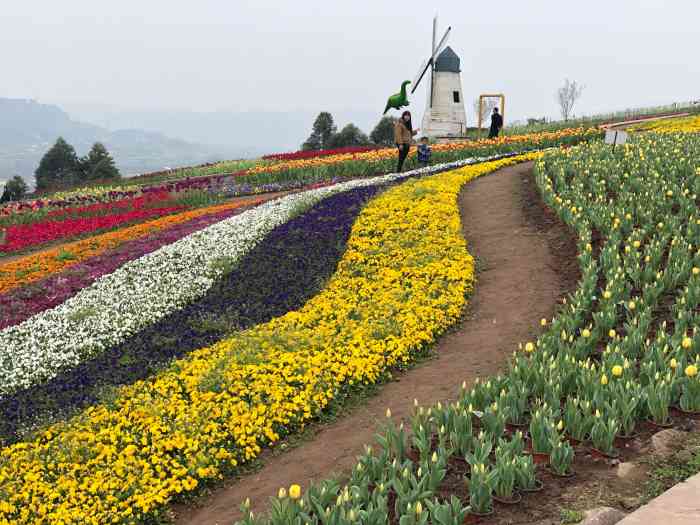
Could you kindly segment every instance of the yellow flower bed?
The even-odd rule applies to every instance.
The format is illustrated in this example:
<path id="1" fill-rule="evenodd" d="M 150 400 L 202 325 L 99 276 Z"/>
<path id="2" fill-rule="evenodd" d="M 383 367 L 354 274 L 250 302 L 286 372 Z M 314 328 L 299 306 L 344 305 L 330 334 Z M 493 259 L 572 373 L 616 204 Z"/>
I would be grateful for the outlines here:
<path id="1" fill-rule="evenodd" d="M 304 426 L 335 398 L 340 398 L 354 385 L 375 383 L 392 367 L 409 362 L 459 318 L 473 283 L 473 262 L 462 236 L 457 197 L 460 189 L 467 181 L 510 164 L 537 157 L 529 155 L 471 166 L 399 185 L 372 200 L 357 218 L 340 265 L 324 290 L 299 310 L 240 333 L 209 348 L 200 349 L 149 380 L 120 388 L 102 405 L 88 409 L 70 421 L 53 425 L 32 441 L 12 445 L 0 451 L 0 523 L 90 524 L 129 523 L 155 516 L 173 496 L 195 489 L 200 483 L 221 477 L 233 468 L 258 456 L 263 447 Z"/>
<path id="2" fill-rule="evenodd" d="M 700 115 L 677 118 L 665 119 L 637 125 L 631 128 L 634 131 L 647 131 L 663 133 L 675 133 L 679 132 L 686 133 L 696 133 L 700 132 Z"/>

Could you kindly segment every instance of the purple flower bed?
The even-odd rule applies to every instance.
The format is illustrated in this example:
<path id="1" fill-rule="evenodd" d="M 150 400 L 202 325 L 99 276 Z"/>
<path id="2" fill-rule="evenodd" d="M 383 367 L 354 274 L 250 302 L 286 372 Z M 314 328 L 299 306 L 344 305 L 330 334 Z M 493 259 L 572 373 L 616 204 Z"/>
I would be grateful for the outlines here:
<path id="1" fill-rule="evenodd" d="M 100 277 L 112 272 L 125 263 L 172 243 L 188 235 L 241 212 L 249 208 L 248 206 L 205 215 L 154 233 L 145 237 L 127 242 L 112 250 L 86 260 L 54 275 L 0 295 L 0 329 L 18 324 L 34 315 L 63 303 L 82 289 L 88 286 Z"/>
<path id="2" fill-rule="evenodd" d="M 328 197 L 304 213 L 277 227 L 246 255 L 200 300 L 170 315 L 119 345 L 44 384 L 17 393 L 0 401 L 0 441 L 12 442 L 18 438 L 16 429 L 29 427 L 47 417 L 67 417 L 82 407 L 99 402 L 101 390 L 105 387 L 127 384 L 152 375 L 174 358 L 182 357 L 193 350 L 213 344 L 234 332 L 266 321 L 298 308 L 322 289 L 327 279 L 333 274 L 344 251 L 352 226 L 364 203 L 382 189 L 379 185 L 341 193 Z"/>

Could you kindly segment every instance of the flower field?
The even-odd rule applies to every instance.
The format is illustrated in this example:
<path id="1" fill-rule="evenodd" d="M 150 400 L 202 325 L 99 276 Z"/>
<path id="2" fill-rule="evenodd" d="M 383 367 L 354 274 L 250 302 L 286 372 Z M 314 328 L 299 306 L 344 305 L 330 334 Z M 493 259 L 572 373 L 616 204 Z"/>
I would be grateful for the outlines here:
<path id="1" fill-rule="evenodd" d="M 315 156 L 287 154 L 232 174 L 216 174 L 213 165 L 205 176 L 116 191 L 69 194 L 5 209 L 2 220 L 15 251 L 35 250 L 0 264 L 0 523 L 125 523 L 158 521 L 167 504 L 234 472 L 258 456 L 264 448 L 299 430 L 357 390 L 385 380 L 393 369 L 406 367 L 430 348 L 439 336 L 460 318 L 473 283 L 473 262 L 462 236 L 457 194 L 467 181 L 506 166 L 543 155 L 516 153 L 565 146 L 576 152 L 575 144 L 598 142 L 600 131 L 581 129 L 434 146 L 435 165 L 399 174 L 376 175 L 393 169 L 395 150 L 334 151 Z M 282 188 L 306 189 L 279 198 L 257 197 L 227 202 L 229 196 Z M 44 242 L 61 243 L 41 249 Z"/>
<path id="2" fill-rule="evenodd" d="M 472 178 L 523 159 L 519 157 L 479 164 L 399 185 L 368 202 L 356 219 L 335 272 L 319 293 L 300 308 L 232 336 L 212 346 L 196 350 L 150 378 L 117 389 L 109 398 L 68 420 L 46 428 L 31 439 L 4 447 L 0 453 L 0 518 L 13 523 L 93 523 L 142 521 L 157 515 L 167 501 L 225 473 L 258 455 L 262 447 L 305 425 L 333 399 L 342 398 L 354 385 L 376 382 L 391 367 L 409 362 L 460 316 L 473 278 L 473 265 L 462 237 L 456 198 L 460 187 Z M 407 175 L 394 175 L 306 192 L 266 204 L 208 228 L 124 266 L 92 286 L 116 286 L 127 307 L 110 313 L 119 316 L 128 306 L 128 289 L 149 289 L 150 283 L 141 276 L 167 271 L 175 266 L 179 272 L 192 271 L 200 288 L 211 289 L 210 279 L 222 270 L 215 264 L 196 277 L 225 247 L 228 254 L 244 253 L 260 231 L 273 229 L 297 211 L 340 192 L 399 180 Z M 73 362 L 95 351 L 93 346 L 68 352 L 56 343 L 47 356 L 27 354 L 27 365 L 4 376 L 19 387 L 58 374 L 55 361 Z M 23 324 L 2 331 L 3 338 L 14 332 L 12 359 L 3 358 L 3 365 L 16 362 L 24 341 L 15 330 Z M 67 317 L 46 317 L 42 331 L 57 329 L 79 319 Z M 165 283 L 141 294 L 156 299 L 162 312 Z M 82 328 L 85 339 L 99 337 L 99 332 Z M 178 264 L 178 254 L 187 254 L 188 265 Z M 90 328 L 97 329 L 109 322 L 106 316 Z M 143 318 L 149 311 L 147 307 L 137 310 Z M 112 330 L 124 334 L 123 323 Z M 84 321 L 99 315 L 88 312 Z"/>
<path id="3" fill-rule="evenodd" d="M 10 253 L 43 244 L 51 241 L 78 236 L 83 234 L 112 229 L 119 226 L 182 211 L 183 207 L 179 206 L 135 209 L 121 213 L 111 213 L 107 215 L 74 219 L 67 218 L 60 220 L 53 219 L 49 221 L 25 224 L 13 226 L 7 229 L 6 240 L 1 249 L 6 253 Z"/>
<path id="4" fill-rule="evenodd" d="M 57 273 L 88 259 L 99 255 L 128 241 L 140 238 L 199 217 L 235 209 L 245 205 L 259 204 L 260 200 L 252 199 L 241 203 L 217 205 L 171 215 L 86 239 L 62 244 L 54 248 L 39 251 L 3 264 L 0 258 L 0 294 Z"/>
<path id="5" fill-rule="evenodd" d="M 18 222 L 35 221 L 35 216 L 43 218 L 48 210 L 99 203 L 108 203 L 116 200 L 139 197 L 144 194 L 168 192 L 176 195 L 193 191 L 223 192 L 230 196 L 237 196 L 292 189 L 319 182 L 328 182 L 392 172 L 395 167 L 396 148 L 375 149 L 351 148 L 310 153 L 304 152 L 272 155 L 270 159 L 245 164 L 224 162 L 197 168 L 175 170 L 170 176 L 166 173 L 158 174 L 158 178 L 129 179 L 133 183 L 115 188 L 107 187 L 87 188 L 54 195 L 48 198 L 7 205 L 0 208 L 0 227 Z M 453 162 L 460 159 L 534 150 L 557 145 L 569 145 L 601 137 L 601 132 L 593 128 L 577 128 L 551 132 L 546 132 L 434 145 L 433 160 L 437 163 Z M 415 167 L 415 150 L 410 155 L 406 165 L 408 169 Z"/>
<path id="6" fill-rule="evenodd" d="M 96 256 L 104 252 L 104 247 L 120 243 L 120 237 L 115 234 L 91 243 L 86 241 L 93 262 L 97 261 L 99 279 L 88 279 L 89 285 L 77 290 L 69 288 L 66 300 L 48 309 L 39 308 L 31 299 L 37 295 L 36 290 L 18 289 L 21 296 L 34 303 L 24 308 L 25 312 L 38 311 L 33 315 L 23 317 L 16 302 L 9 307 L 15 310 L 9 317 L 25 320 L 0 330 L 0 399 L 14 406 L 14 395 L 26 390 L 32 390 L 66 372 L 133 340 L 134 336 L 203 298 L 221 278 L 239 264 L 241 259 L 275 228 L 329 196 L 356 188 L 381 184 L 413 175 L 440 171 L 472 162 L 467 160 L 379 178 L 354 181 L 291 195 L 218 222 L 116 267 L 111 273 L 102 273 Z M 41 255 L 49 268 L 38 268 L 33 277 L 50 274 L 52 261 L 67 258 L 58 256 L 53 258 Z M 10 271 L 6 287 L 24 278 L 15 269 L 14 280 Z M 26 267 L 22 259 L 9 264 Z"/>
<path id="7" fill-rule="evenodd" d="M 247 207 L 254 206 L 264 201 L 259 197 L 243 201 L 202 208 L 169 216 L 86 239 L 63 244 L 55 248 L 41 251 L 4 264 L 0 264 L 0 329 L 17 324 L 42 311 L 60 304 L 104 275 L 112 272 L 122 265 L 195 232 L 238 213 Z"/>
<path id="8" fill-rule="evenodd" d="M 283 176 L 286 180 L 312 176 L 315 180 L 322 180 L 331 177 L 366 175 L 394 170 L 396 158 L 395 147 L 356 153 L 350 153 L 282 161 L 271 165 L 255 167 L 248 170 L 247 174 L 268 177 Z M 544 132 L 532 134 L 507 136 L 491 139 L 483 139 L 432 145 L 433 160 L 437 162 L 449 162 L 463 157 L 493 155 L 507 152 L 535 150 L 555 145 L 567 145 L 599 137 L 601 132 L 592 128 L 576 128 L 552 132 Z M 408 165 L 415 165 L 415 149 L 408 156 Z"/>
<path id="9" fill-rule="evenodd" d="M 637 125 L 631 128 L 634 131 L 647 131 L 659 133 L 696 133 L 700 132 L 700 115 L 694 115 L 686 117 L 660 120 Z"/>
<path id="10" fill-rule="evenodd" d="M 202 298 L 132 336 L 119 345 L 46 383 L 0 400 L 0 437 L 11 441 L 18 428 L 26 427 L 35 420 L 54 418 L 57 413 L 68 414 L 85 405 L 99 402 L 100 394 L 107 385 L 116 386 L 149 376 L 174 357 L 182 357 L 193 350 L 208 346 L 224 338 L 232 331 L 245 329 L 296 309 L 318 292 L 333 272 L 345 248 L 350 229 L 363 203 L 384 186 L 374 185 L 336 194 L 321 201 L 310 210 L 275 228 Z"/>
<path id="11" fill-rule="evenodd" d="M 281 490 L 268 518 L 248 515 L 243 524 L 330 523 L 386 523 L 387 517 L 403 524 L 462 523 L 468 515 L 493 512 L 495 496 L 505 501 L 538 487 L 536 461 L 546 461 L 553 473 L 569 476 L 575 453 L 572 445 L 584 441 L 599 455 L 615 457 L 617 439 L 632 435 L 643 421 L 662 427 L 672 422 L 672 412 L 695 414 L 700 412 L 700 345 L 697 330 L 700 295 L 700 218 L 697 201 L 700 184 L 700 136 L 691 134 L 643 134 L 616 151 L 599 143 L 548 153 L 536 164 L 536 177 L 545 201 L 577 234 L 581 275 L 578 286 L 552 320 L 542 319 L 540 337 L 519 346 L 504 374 L 480 381 L 470 388 L 463 385 L 458 403 L 416 408 L 409 425 L 398 427 L 389 419 L 378 439 L 378 448 L 360 457 L 345 486 L 328 480 L 309 487 L 304 495 L 297 485 Z M 467 500 L 438 498 L 446 474 L 467 476 Z"/>
<path id="12" fill-rule="evenodd" d="M 377 148 L 374 146 L 350 146 L 352 147 L 336 148 L 337 149 L 298 151 L 294 152 L 273 154 L 264 156 L 263 159 L 268 160 L 278 160 L 282 161 L 308 159 L 325 156 L 346 154 L 363 153 Z"/>

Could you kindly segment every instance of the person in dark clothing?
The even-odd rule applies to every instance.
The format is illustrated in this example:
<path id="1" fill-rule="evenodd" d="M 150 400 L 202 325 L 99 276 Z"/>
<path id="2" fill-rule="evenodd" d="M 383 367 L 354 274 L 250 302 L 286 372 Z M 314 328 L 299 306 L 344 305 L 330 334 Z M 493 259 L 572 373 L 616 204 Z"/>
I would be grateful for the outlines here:
<path id="1" fill-rule="evenodd" d="M 491 122 L 489 134 L 489 138 L 494 138 L 498 137 L 499 133 L 503 126 L 503 118 L 499 113 L 498 108 L 494 108 L 491 118 Z"/>
<path id="2" fill-rule="evenodd" d="M 411 120 L 411 113 L 408 111 L 404 111 L 400 119 L 396 122 L 394 131 L 395 141 L 399 152 L 397 167 L 397 173 L 401 172 L 405 160 L 410 150 L 410 146 L 414 136 L 418 133 L 419 129 L 413 130 Z"/>

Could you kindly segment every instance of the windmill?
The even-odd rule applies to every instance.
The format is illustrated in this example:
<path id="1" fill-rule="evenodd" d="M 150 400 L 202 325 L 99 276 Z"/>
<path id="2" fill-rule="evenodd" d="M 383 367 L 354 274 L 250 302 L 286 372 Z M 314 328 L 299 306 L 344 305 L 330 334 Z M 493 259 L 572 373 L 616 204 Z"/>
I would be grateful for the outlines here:
<path id="1" fill-rule="evenodd" d="M 448 27 L 441 39 L 437 42 L 437 15 L 433 21 L 431 54 L 421 65 L 412 84 L 411 94 L 415 93 L 425 75 L 429 72 L 429 85 L 427 102 L 422 127 L 424 134 L 433 137 L 462 136 L 466 130 L 466 116 L 462 92 L 460 72 L 460 59 L 452 49 L 446 45 L 452 27 Z"/>

